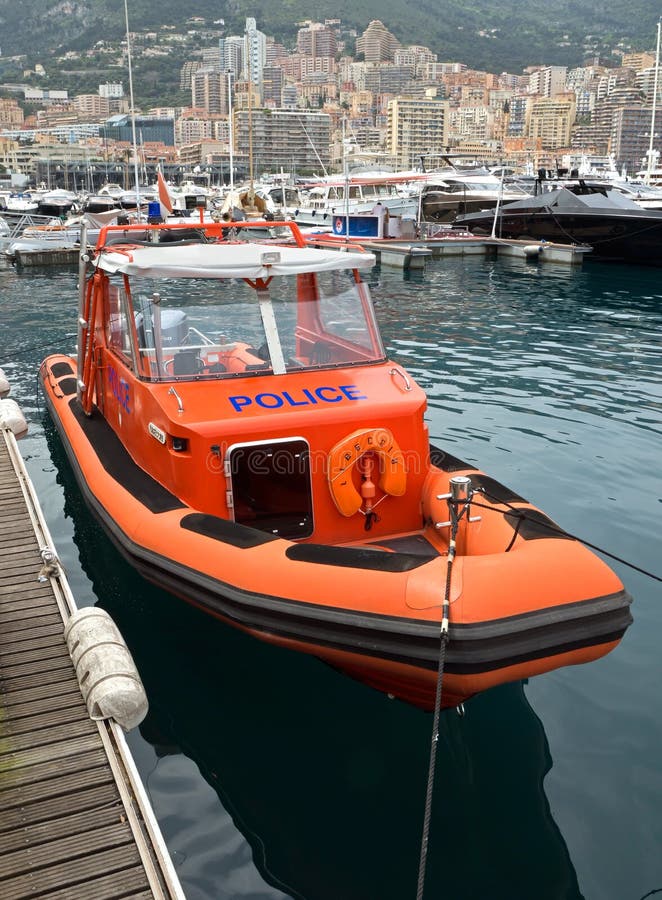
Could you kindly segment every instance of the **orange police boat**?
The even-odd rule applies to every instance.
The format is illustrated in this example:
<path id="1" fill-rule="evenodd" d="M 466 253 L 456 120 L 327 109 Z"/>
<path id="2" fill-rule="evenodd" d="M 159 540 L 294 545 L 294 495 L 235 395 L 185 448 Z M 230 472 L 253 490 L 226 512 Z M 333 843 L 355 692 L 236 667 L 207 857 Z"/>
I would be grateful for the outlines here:
<path id="1" fill-rule="evenodd" d="M 78 356 L 50 355 L 40 368 L 47 404 L 86 499 L 123 553 L 146 578 L 214 615 L 269 642 L 313 654 L 369 685 L 424 708 L 433 707 L 442 629 L 445 643 L 443 706 L 453 705 L 490 686 L 601 657 L 615 646 L 630 623 L 630 597 L 607 565 L 523 498 L 465 462 L 429 445 L 425 395 L 405 371 L 385 357 L 368 289 L 359 274 L 375 262 L 371 254 L 309 246 L 294 223 L 282 223 L 292 236 L 279 244 L 250 239 L 252 223 L 242 223 L 243 242 L 225 224 L 201 224 L 193 240 L 181 240 L 181 225 L 161 225 L 130 227 L 106 227 L 94 248 L 81 247 Z"/>

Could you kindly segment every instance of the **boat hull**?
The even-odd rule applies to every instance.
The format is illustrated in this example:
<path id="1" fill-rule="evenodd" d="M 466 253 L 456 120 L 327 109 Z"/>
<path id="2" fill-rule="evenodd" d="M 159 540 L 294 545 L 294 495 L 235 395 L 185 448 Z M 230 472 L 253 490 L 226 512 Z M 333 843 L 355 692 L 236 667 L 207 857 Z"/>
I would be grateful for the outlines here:
<path id="1" fill-rule="evenodd" d="M 433 707 L 440 647 L 441 600 L 444 594 L 448 560 L 420 536 L 373 542 L 390 552 L 377 552 L 375 546 L 347 547 L 293 542 L 190 508 L 135 464 L 110 426 L 96 410 L 86 417 L 76 397 L 76 365 L 69 357 L 55 356 L 42 363 L 41 374 L 46 402 L 84 497 L 123 555 L 148 580 L 223 620 L 268 642 L 315 655 L 368 685 L 426 709 Z M 451 625 L 446 657 L 442 705 L 450 706 L 497 684 L 538 674 L 565 665 L 591 661 L 611 651 L 630 623 L 629 597 L 614 574 L 602 562 L 575 541 L 539 533 L 549 520 L 536 510 L 537 518 L 517 529 L 518 552 L 456 558 L 451 581 Z M 434 494 L 451 472 L 469 472 L 476 484 L 487 485 L 501 522 L 508 514 L 508 498 L 521 509 L 534 509 L 506 488 L 456 458 L 434 450 Z M 564 560 L 568 576 L 561 582 L 558 560 Z"/>
<path id="2" fill-rule="evenodd" d="M 502 211 L 498 216 L 495 231 L 496 236 L 509 239 L 528 239 L 566 244 L 581 244 L 593 247 L 589 258 L 658 266 L 662 265 L 660 250 L 662 243 L 662 216 L 656 219 L 641 215 L 614 216 L 603 213 L 561 213 L 551 209 L 547 211 Z M 494 223 L 494 212 L 460 217 L 459 221 L 476 234 L 490 234 Z"/>

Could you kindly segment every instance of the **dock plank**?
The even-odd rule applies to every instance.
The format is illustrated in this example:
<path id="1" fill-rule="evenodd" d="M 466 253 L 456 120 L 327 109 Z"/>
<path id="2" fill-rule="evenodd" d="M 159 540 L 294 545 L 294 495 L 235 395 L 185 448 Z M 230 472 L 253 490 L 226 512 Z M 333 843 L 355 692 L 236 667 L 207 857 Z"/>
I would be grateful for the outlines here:
<path id="1" fill-rule="evenodd" d="M 12 780 L 11 784 L 2 779 L 0 790 L 0 808 L 2 812 L 0 819 L 0 829 L 4 827 L 5 816 L 8 811 L 20 807 L 25 807 L 76 792 L 81 792 L 89 786 L 95 787 L 99 785 L 112 782 L 112 775 L 105 764 L 106 760 L 102 750 L 98 749 L 64 762 L 60 769 L 59 777 L 46 780 L 42 777 L 43 772 L 35 767 L 31 770 L 20 770 L 28 776 L 22 779 Z M 113 783 L 113 788 L 116 795 L 116 789 Z"/>
<path id="2" fill-rule="evenodd" d="M 5 722 L 2 733 L 8 737 L 21 735 L 27 733 L 36 733 L 43 730 L 50 730 L 56 726 L 66 725 L 77 722 L 80 718 L 80 710 L 78 699 L 75 695 L 67 695 L 68 702 L 60 703 L 55 707 L 51 705 L 44 709 L 34 710 L 29 714 L 30 710 L 20 710 L 24 714 L 19 717 L 13 717 L 9 722 Z"/>
<path id="3" fill-rule="evenodd" d="M 116 900 L 119 896 L 125 900 L 151 900 L 153 896 L 152 892 L 144 890 L 145 879 L 142 870 L 138 867 L 134 867 L 100 878 L 96 878 L 83 885 L 72 885 L 61 891 L 56 891 L 49 893 L 48 900 L 102 900 Z"/>
<path id="4" fill-rule="evenodd" d="M 93 722 L 88 715 L 64 638 L 64 620 L 73 604 L 64 573 L 58 573 L 60 584 L 57 597 L 51 579 L 39 580 L 42 562 L 39 549 L 51 541 L 26 471 L 11 436 L 0 430 L 0 900 L 25 900 L 39 897 L 54 900 L 148 900 L 184 897 L 140 783 L 132 780 L 127 751 L 117 726 Z"/>
<path id="5" fill-rule="evenodd" d="M 25 799 L 10 809 L 4 808 L 0 823 L 0 843 L 4 840 L 5 833 L 11 835 L 19 829 L 24 829 L 30 826 L 59 819 L 62 814 L 63 804 L 67 803 L 71 806 L 71 791 L 75 791 L 77 811 L 81 812 L 90 809 L 112 807 L 121 810 L 122 806 L 116 794 L 115 787 L 111 780 L 91 788 L 87 788 L 87 779 L 78 779 L 77 784 L 71 778 L 68 782 L 69 792 L 64 791 L 46 801 L 34 795 L 31 801 Z"/>
<path id="6" fill-rule="evenodd" d="M 117 887 L 115 896 L 123 897 L 121 890 L 123 873 L 128 870 L 133 870 L 140 861 L 137 851 L 132 845 L 127 843 L 109 850 L 77 859 L 77 864 L 73 867 L 70 859 L 36 870 L 24 870 L 19 874 L 0 881 L 0 896 L 5 900 L 23 900 L 27 897 L 45 895 L 50 897 L 54 891 L 65 891 L 62 896 L 67 897 L 71 896 L 71 888 L 76 885 L 86 887 L 101 872 L 115 875 Z M 89 892 L 85 896 L 91 900 L 96 900 Z"/>
<path id="7" fill-rule="evenodd" d="M 13 852 L 37 847 L 43 844 L 53 844 L 55 837 L 59 840 L 74 836 L 85 835 L 89 832 L 116 825 L 126 826 L 126 818 L 122 805 L 118 804 L 89 809 L 80 809 L 76 802 L 77 810 L 71 813 L 71 802 L 62 797 L 59 802 L 59 815 L 56 822 L 50 820 L 32 823 L 30 827 L 19 827 L 0 836 L 0 858 Z"/>

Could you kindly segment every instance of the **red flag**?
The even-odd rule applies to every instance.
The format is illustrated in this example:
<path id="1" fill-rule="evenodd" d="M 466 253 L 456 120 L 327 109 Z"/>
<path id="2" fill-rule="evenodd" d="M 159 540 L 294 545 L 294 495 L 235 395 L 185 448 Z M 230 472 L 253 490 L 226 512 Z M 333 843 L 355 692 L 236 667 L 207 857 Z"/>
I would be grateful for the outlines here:
<path id="1" fill-rule="evenodd" d="M 157 171 L 157 177 L 158 193 L 161 212 L 161 216 L 165 218 L 173 212 L 172 204 L 167 185 L 163 176 L 160 167 Z"/>

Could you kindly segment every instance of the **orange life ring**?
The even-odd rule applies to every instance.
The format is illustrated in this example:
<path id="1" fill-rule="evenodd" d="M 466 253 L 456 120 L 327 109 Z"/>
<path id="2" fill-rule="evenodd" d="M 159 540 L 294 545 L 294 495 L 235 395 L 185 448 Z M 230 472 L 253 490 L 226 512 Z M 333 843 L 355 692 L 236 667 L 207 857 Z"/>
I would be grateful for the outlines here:
<path id="1" fill-rule="evenodd" d="M 406 473 L 404 456 L 389 430 L 385 428 L 374 428 L 355 431 L 338 442 L 329 453 L 328 462 L 328 480 L 330 492 L 336 506 L 341 514 L 348 517 L 358 512 L 362 505 L 363 498 L 355 486 L 352 478 L 351 469 L 365 453 L 372 452 L 378 460 L 380 469 L 379 486 L 384 493 L 393 496 L 402 496 L 406 489 Z"/>

